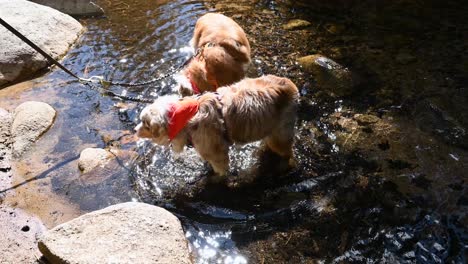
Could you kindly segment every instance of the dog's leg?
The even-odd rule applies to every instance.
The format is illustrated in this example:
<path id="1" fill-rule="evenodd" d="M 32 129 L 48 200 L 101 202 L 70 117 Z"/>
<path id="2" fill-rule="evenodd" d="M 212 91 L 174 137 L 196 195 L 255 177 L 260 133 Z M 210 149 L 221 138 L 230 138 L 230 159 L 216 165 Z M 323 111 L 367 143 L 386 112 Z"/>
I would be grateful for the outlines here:
<path id="1" fill-rule="evenodd" d="M 202 147 L 195 142 L 194 141 L 194 145 L 201 157 L 205 160 L 209 162 L 213 169 L 216 174 L 220 176 L 219 180 L 222 180 L 223 178 L 227 173 L 229 169 L 229 145 L 223 140 L 215 140 L 219 137 L 214 136 L 209 143 Z"/>
<path id="2" fill-rule="evenodd" d="M 272 134 L 265 139 L 266 146 L 272 151 L 285 158 L 288 159 L 292 158 L 293 154 L 293 150 L 292 150 L 294 139 L 294 129 L 295 119 L 290 117 L 292 115 L 286 114 L 281 119 L 281 124 L 272 133 Z M 284 118 L 288 117 L 290 118 Z"/>
<path id="3" fill-rule="evenodd" d="M 177 137 L 172 140 L 172 148 L 175 153 L 181 153 L 184 149 L 184 148 L 187 144 L 187 137 L 186 133 L 182 131 Z"/>
<path id="4" fill-rule="evenodd" d="M 283 162 L 278 163 L 280 171 L 287 170 L 296 167 L 296 162 L 293 157 L 293 141 L 294 143 L 293 137 L 294 137 L 293 133 L 275 133 L 271 135 L 264 140 L 265 146 L 273 152 L 282 157 L 287 163 L 283 165 Z"/>
<path id="5" fill-rule="evenodd" d="M 276 153 L 284 158 L 289 160 L 290 165 L 294 165 L 293 156 L 293 147 L 295 131 L 294 125 L 295 126 L 297 106 L 295 103 L 293 103 L 284 109 L 280 119 L 278 127 L 272 131 L 272 134 L 268 136 L 265 140 L 266 146 L 272 151 Z"/>
<path id="6" fill-rule="evenodd" d="M 265 139 L 265 142 L 267 146 L 270 150 L 283 157 L 286 159 L 288 159 L 292 157 L 292 152 L 293 138 L 289 136 L 288 135 L 285 139 L 285 135 L 281 135 L 280 133 L 276 133 L 272 135 L 271 135 Z"/>
<path id="7" fill-rule="evenodd" d="M 226 175 L 229 169 L 229 157 L 228 153 L 229 149 L 226 143 L 224 146 L 218 146 L 212 150 L 214 151 L 201 156 L 210 163 L 213 168 L 214 172 L 221 177 Z"/>

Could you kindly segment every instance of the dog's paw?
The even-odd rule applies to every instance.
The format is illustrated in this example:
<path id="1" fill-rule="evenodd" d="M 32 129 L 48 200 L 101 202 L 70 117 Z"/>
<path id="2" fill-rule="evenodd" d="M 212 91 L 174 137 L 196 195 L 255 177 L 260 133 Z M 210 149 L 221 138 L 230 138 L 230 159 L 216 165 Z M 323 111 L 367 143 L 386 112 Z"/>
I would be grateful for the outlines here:
<path id="1" fill-rule="evenodd" d="M 210 175 L 207 180 L 207 184 L 209 185 L 222 186 L 227 186 L 228 180 L 227 182 L 227 177 L 219 175 L 215 173 L 215 174 Z"/>
<path id="2" fill-rule="evenodd" d="M 291 170 L 297 168 L 298 164 L 296 160 L 292 157 L 290 159 L 289 157 L 288 164 L 288 170 Z"/>

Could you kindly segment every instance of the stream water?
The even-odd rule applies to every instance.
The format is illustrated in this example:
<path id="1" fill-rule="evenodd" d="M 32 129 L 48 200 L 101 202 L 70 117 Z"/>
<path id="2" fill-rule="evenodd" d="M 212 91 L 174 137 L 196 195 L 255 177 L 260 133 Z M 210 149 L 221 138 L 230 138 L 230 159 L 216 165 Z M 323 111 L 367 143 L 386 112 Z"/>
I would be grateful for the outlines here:
<path id="1" fill-rule="evenodd" d="M 132 134 L 143 104 L 120 102 L 74 81 L 62 71 L 55 69 L 43 77 L 0 91 L 0 105 L 10 110 L 24 100 L 40 100 L 50 104 L 59 112 L 55 124 L 24 159 L 16 163 L 15 172 L 30 181 L 16 180 L 17 186 L 29 185 L 40 194 L 46 189 L 63 202 L 43 204 L 44 198 L 29 201 L 24 205 L 52 226 L 66 219 L 68 202 L 78 214 L 120 202 L 135 200 L 163 206 L 181 219 L 197 263 L 345 263 L 349 262 L 386 263 L 466 263 L 468 255 L 467 181 L 468 159 L 468 94 L 467 89 L 468 9 L 462 1 L 429 2 L 405 1 L 376 3 L 372 1 L 263 1 L 259 0 L 219 1 L 98 1 L 105 12 L 105 17 L 79 19 L 87 29 L 63 61 L 66 67 L 84 77 L 97 75 L 116 80 L 142 81 L 161 75 L 182 63 L 192 54 L 188 46 L 196 19 L 206 12 L 217 11 L 233 17 L 245 30 L 252 45 L 253 59 L 248 76 L 255 77 L 266 73 L 288 77 L 296 83 L 302 93 L 295 147 L 296 167 L 284 173 L 285 162 L 268 153 L 262 153 L 257 143 L 231 149 L 231 168 L 227 185 L 211 185 L 205 180 L 212 172 L 191 148 L 179 156 L 174 156 L 169 149 L 135 140 Z M 295 58 L 316 53 L 323 54 L 347 66 L 360 80 L 353 93 L 343 98 L 334 98 L 317 88 L 315 77 L 299 67 Z M 84 147 L 110 147 L 118 150 L 118 162 L 86 175 L 80 175 L 76 165 L 77 156 Z M 130 89 L 111 87 L 112 91 L 131 95 L 156 96 L 173 92 L 174 80 L 168 79 L 156 84 Z M 293 18 L 305 19 L 313 24 L 307 28 L 292 32 L 281 27 Z M 374 117 L 373 121 L 364 121 L 355 114 Z"/>

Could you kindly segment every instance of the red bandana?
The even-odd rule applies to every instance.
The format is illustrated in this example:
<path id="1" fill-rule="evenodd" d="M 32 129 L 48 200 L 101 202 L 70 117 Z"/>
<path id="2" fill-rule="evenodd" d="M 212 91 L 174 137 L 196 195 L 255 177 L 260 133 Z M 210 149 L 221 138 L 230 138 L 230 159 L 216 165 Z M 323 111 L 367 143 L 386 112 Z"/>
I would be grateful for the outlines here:
<path id="1" fill-rule="evenodd" d="M 192 81 L 192 80 L 190 77 L 188 78 L 192 87 L 192 89 L 195 94 L 199 94 L 201 93 L 200 90 L 194 81 Z"/>
<path id="2" fill-rule="evenodd" d="M 167 113 L 169 121 L 168 135 L 170 140 L 173 140 L 178 134 L 185 126 L 190 119 L 198 112 L 199 104 L 197 100 L 190 98 L 176 102 L 170 105 Z"/>

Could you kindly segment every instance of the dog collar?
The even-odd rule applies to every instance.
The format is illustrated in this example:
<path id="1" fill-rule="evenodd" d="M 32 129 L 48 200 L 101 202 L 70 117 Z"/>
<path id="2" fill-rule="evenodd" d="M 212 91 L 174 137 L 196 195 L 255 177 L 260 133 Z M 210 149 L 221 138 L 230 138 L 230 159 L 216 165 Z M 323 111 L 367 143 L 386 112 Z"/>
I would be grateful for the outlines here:
<path id="1" fill-rule="evenodd" d="M 188 78 L 190 83 L 192 87 L 192 92 L 193 90 L 194 94 L 201 94 L 201 92 L 199 88 L 195 82 L 189 77 L 186 78 Z M 214 87 L 214 90 L 217 90 L 219 88 L 218 81 L 217 83 L 216 79 L 208 79 L 208 83 Z"/>
<path id="2" fill-rule="evenodd" d="M 167 114 L 169 122 L 168 132 L 169 140 L 173 140 L 185 126 L 192 117 L 197 113 L 199 106 L 198 101 L 192 98 L 188 98 L 182 100 L 175 103 L 170 104 Z"/>
<path id="3" fill-rule="evenodd" d="M 217 78 L 210 78 L 210 76 L 207 76 L 208 83 L 214 87 L 214 91 L 216 91 L 219 87 L 219 85 L 216 79 Z"/>

